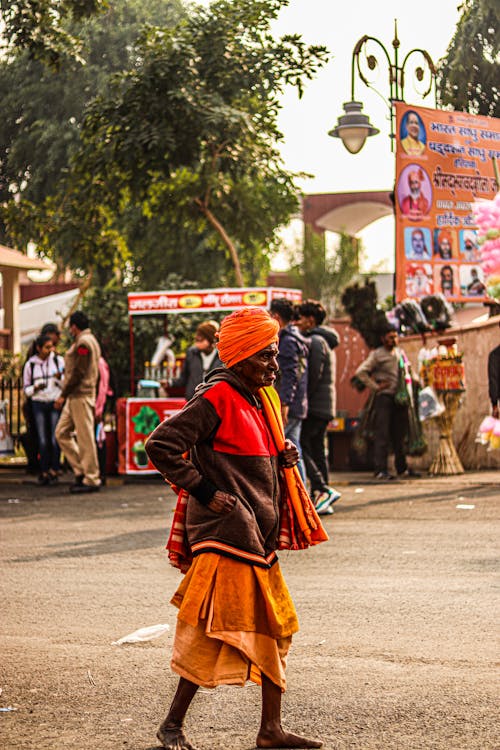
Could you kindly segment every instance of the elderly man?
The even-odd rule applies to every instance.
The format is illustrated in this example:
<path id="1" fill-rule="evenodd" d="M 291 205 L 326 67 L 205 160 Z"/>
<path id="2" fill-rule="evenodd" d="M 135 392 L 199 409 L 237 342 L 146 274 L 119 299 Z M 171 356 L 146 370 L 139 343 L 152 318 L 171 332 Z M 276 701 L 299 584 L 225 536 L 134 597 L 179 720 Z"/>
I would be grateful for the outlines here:
<path id="1" fill-rule="evenodd" d="M 281 694 L 285 689 L 285 661 L 293 633 L 298 629 L 296 614 L 277 561 L 276 550 L 318 543 L 327 537 L 297 472 L 298 450 L 284 438 L 278 397 L 273 386 L 278 368 L 278 323 L 261 308 L 245 308 L 225 318 L 220 327 L 218 351 L 225 367 L 212 371 L 183 410 L 161 424 L 151 435 L 145 448 L 157 468 L 180 492 L 168 546 L 171 562 L 187 573 L 171 602 L 179 608 L 171 666 L 181 676 L 176 694 L 157 735 L 164 748 L 171 750 L 193 750 L 183 731 L 184 718 L 199 686 L 212 688 L 220 684 L 243 684 L 249 679 L 262 685 L 262 717 L 256 743 L 258 747 L 319 748 L 322 743 L 289 733 L 281 727 Z"/>
<path id="2" fill-rule="evenodd" d="M 408 178 L 409 194 L 404 197 L 401 202 L 401 212 L 413 221 L 419 220 L 428 215 L 430 208 L 429 203 L 422 191 L 422 184 L 424 180 L 424 175 L 421 169 L 409 171 Z"/>

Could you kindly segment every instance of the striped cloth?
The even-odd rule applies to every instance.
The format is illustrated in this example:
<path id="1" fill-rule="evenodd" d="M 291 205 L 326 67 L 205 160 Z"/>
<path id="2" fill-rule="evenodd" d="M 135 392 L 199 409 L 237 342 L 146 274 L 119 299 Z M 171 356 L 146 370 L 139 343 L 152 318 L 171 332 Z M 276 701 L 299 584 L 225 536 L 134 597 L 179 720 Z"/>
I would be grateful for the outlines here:
<path id="1" fill-rule="evenodd" d="M 328 540 L 328 536 L 301 479 L 298 468 L 280 468 L 280 485 L 281 495 L 278 549 L 300 550 Z M 189 570 L 193 558 L 186 534 L 186 513 L 189 494 L 186 490 L 172 486 L 173 490 L 178 493 L 177 502 L 169 538 L 166 546 L 171 564 L 185 573 Z M 285 441 L 279 396 L 273 387 L 266 387 L 259 390 L 265 418 L 279 453 L 283 452 Z"/>

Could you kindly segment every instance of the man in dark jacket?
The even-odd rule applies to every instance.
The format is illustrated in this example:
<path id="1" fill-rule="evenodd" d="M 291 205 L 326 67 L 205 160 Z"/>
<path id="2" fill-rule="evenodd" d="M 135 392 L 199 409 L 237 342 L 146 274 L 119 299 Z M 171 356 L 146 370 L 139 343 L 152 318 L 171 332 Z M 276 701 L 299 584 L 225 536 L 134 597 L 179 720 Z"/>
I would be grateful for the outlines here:
<path id="1" fill-rule="evenodd" d="M 301 435 L 302 425 L 308 411 L 307 394 L 309 343 L 292 323 L 294 312 L 294 304 L 285 298 L 279 298 L 272 301 L 270 307 L 270 314 L 280 325 L 278 362 L 280 370 L 276 387 L 280 396 L 282 416 L 286 438 L 290 439 L 298 449 L 300 457 L 299 470 L 304 481 L 305 477 L 301 446 Z"/>
<path id="2" fill-rule="evenodd" d="M 326 317 L 326 311 L 319 301 L 307 300 L 297 307 L 296 313 L 298 317 L 297 325 L 302 334 L 306 336 L 310 342 L 308 392 L 308 412 L 302 426 L 301 443 L 305 466 L 318 513 L 323 514 L 333 513 L 332 504 L 341 497 L 340 492 L 328 486 L 328 466 L 325 448 L 325 437 L 328 424 L 335 414 L 336 408 L 335 375 L 335 354 L 333 350 L 338 344 L 338 337 L 335 331 L 321 325 Z"/>
<path id="3" fill-rule="evenodd" d="M 176 388 L 181 387 L 185 387 L 185 397 L 188 401 L 193 397 L 196 387 L 204 381 L 206 375 L 213 370 L 221 366 L 222 364 L 218 356 L 215 344 L 215 336 L 218 330 L 218 324 L 214 321 L 206 321 L 198 326 L 195 336 L 195 344 L 188 349 L 183 365 L 180 376 L 171 382 L 169 385 Z"/>

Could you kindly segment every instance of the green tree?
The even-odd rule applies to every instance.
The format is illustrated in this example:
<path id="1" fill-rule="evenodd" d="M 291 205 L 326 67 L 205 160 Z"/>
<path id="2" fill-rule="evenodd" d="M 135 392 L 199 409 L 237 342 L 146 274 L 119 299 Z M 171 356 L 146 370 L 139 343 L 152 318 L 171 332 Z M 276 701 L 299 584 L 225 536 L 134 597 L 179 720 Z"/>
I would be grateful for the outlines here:
<path id="1" fill-rule="evenodd" d="M 440 62 L 438 72 L 438 99 L 441 106 L 452 105 L 454 109 L 496 117 L 500 116 L 499 75 L 499 45 L 498 0 L 465 0 L 460 7 L 462 13 L 457 25 L 455 33 L 445 56 Z"/>
<path id="2" fill-rule="evenodd" d="M 72 35 L 68 29 L 68 21 L 73 20 L 78 21 L 91 16 L 106 8 L 108 0 L 0 0 L 0 15 L 3 26 L 3 45 L 10 52 L 24 50 L 34 59 L 39 59 L 56 68 L 61 63 L 61 59 L 68 56 L 80 60 L 81 43 L 78 37 Z"/>
<path id="3" fill-rule="evenodd" d="M 295 285 L 301 287 L 305 297 L 320 299 L 331 315 L 339 313 L 342 308 L 341 301 L 341 296 L 345 288 L 359 272 L 359 257 L 362 250 L 359 240 L 344 232 L 340 233 L 337 247 L 333 253 L 326 254 L 325 237 L 314 232 L 311 227 L 306 225 L 304 230 L 303 250 L 299 258 L 292 268 L 291 274 Z"/>
<path id="4" fill-rule="evenodd" d="M 140 206 L 145 218 L 162 217 L 165 225 L 187 227 L 196 242 L 202 237 L 226 257 L 234 271 L 226 274 L 227 281 L 257 280 L 276 240 L 277 227 L 285 223 L 298 204 L 293 175 L 284 169 L 276 144 L 282 136 L 277 129 L 278 100 L 286 85 L 294 85 L 301 95 L 304 79 L 311 78 L 328 57 L 324 47 L 307 47 L 296 34 L 275 41 L 269 27 L 286 0 L 218 0 L 208 8 L 196 7 L 186 21 L 172 29 L 151 30 L 140 49 L 140 64 L 120 79 L 109 96 L 99 98 L 92 107 L 83 130 L 84 146 L 72 175 L 77 194 L 89 195 L 96 184 L 105 186 L 106 195 L 99 196 L 113 215 L 122 217 L 131 206 Z"/>
<path id="5" fill-rule="evenodd" d="M 29 240 L 36 240 L 40 251 L 55 260 L 61 268 L 71 267 L 89 282 L 94 268 L 101 285 L 112 277 L 114 267 L 125 263 L 129 253 L 121 230 L 116 225 L 113 215 L 101 203 L 103 185 L 95 184 L 84 202 L 68 181 L 71 162 L 80 147 L 81 129 L 86 108 L 91 100 L 105 91 L 113 75 L 133 68 L 137 59 L 137 41 L 146 23 L 167 26 L 186 16 L 181 0 L 115 0 L 97 16 L 65 24 L 78 39 L 85 64 L 68 56 L 62 58 L 57 69 L 48 66 L 21 48 L 0 62 L 0 92 L 3 104 L 0 125 L 0 198 L 3 225 L 0 229 L 0 241 L 23 248 Z"/>

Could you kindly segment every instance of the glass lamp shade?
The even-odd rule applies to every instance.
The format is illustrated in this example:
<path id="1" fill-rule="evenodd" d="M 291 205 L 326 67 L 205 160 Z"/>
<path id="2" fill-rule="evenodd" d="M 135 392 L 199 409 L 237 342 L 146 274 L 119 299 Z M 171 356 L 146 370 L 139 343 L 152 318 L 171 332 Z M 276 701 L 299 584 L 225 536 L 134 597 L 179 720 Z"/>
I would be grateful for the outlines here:
<path id="1" fill-rule="evenodd" d="M 343 104 L 344 108 L 345 114 L 338 118 L 338 122 L 336 127 L 329 131 L 329 135 L 333 137 L 339 137 L 348 151 L 354 154 L 359 152 L 362 148 L 367 137 L 377 134 L 379 130 L 371 125 L 368 117 L 362 113 L 362 103 L 353 101 Z"/>

